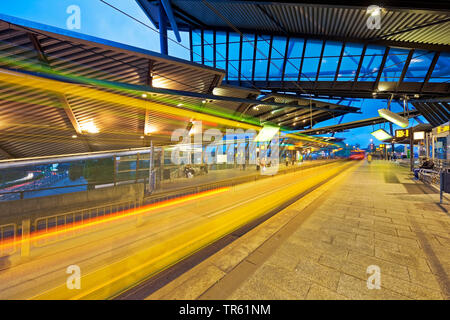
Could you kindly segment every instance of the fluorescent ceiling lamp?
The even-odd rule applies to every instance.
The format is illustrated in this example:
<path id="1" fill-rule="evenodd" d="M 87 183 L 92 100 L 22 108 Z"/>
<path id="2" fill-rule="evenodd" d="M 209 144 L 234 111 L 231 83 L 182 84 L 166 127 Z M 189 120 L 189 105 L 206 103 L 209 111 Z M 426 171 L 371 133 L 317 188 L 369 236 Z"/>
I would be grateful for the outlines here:
<path id="1" fill-rule="evenodd" d="M 403 128 L 408 127 L 409 123 L 409 120 L 403 117 L 402 117 L 395 113 L 389 110 L 385 109 L 379 109 L 378 112 L 380 116 L 381 117 Z"/>
<path id="2" fill-rule="evenodd" d="M 258 142 L 267 142 L 271 140 L 275 134 L 277 134 L 279 130 L 279 127 L 268 126 L 264 126 L 255 138 L 255 141 Z"/>
<path id="3" fill-rule="evenodd" d="M 371 133 L 375 138 L 381 141 L 383 141 L 392 138 L 392 136 L 384 130 L 382 128 Z"/>
<path id="4" fill-rule="evenodd" d="M 414 140 L 424 140 L 425 136 L 425 132 L 423 131 L 419 131 L 421 132 L 414 132 L 413 134 Z"/>
<path id="5" fill-rule="evenodd" d="M 80 126 L 82 131 L 94 134 L 99 132 L 99 130 L 96 125 L 95 125 L 93 121 L 90 121 L 81 125 Z"/>

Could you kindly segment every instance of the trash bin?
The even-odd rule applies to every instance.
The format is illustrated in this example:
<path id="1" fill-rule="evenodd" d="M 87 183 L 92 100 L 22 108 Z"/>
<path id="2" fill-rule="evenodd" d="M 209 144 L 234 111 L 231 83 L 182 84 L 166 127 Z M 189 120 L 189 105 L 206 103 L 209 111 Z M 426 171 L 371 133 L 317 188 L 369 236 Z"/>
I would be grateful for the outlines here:
<path id="1" fill-rule="evenodd" d="M 442 191 L 446 193 L 450 193 L 450 169 L 445 169 L 441 174 L 440 180 L 441 184 L 441 191 Z"/>
<path id="2" fill-rule="evenodd" d="M 170 169 L 164 169 L 163 172 L 163 180 L 169 180 L 170 178 Z"/>

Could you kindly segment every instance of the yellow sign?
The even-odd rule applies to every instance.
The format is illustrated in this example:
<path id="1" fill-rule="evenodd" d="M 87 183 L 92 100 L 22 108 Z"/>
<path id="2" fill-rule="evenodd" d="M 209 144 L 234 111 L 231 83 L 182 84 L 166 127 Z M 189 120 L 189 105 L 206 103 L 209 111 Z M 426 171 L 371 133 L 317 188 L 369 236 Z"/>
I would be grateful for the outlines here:
<path id="1" fill-rule="evenodd" d="M 443 133 L 449 131 L 450 131 L 450 125 L 441 125 L 443 126 L 439 126 L 435 129 L 437 130 L 437 134 Z"/>
<path id="2" fill-rule="evenodd" d="M 409 137 L 409 129 L 399 129 L 395 131 L 395 137 L 398 138 L 405 138 Z"/>

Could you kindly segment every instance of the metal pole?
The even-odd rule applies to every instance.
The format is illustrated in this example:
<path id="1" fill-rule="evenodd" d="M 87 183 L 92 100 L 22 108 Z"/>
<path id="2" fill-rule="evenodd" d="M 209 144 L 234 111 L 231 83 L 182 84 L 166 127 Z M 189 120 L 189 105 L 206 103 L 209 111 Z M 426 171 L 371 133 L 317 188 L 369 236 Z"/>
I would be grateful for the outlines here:
<path id="1" fill-rule="evenodd" d="M 405 114 L 406 110 L 406 101 L 404 98 L 403 103 L 403 111 Z M 404 153 L 407 154 L 407 146 L 405 143 L 404 148 Z"/>
<path id="2" fill-rule="evenodd" d="M 153 190 L 152 172 L 153 170 L 153 159 L 154 149 L 152 141 L 151 142 L 150 154 L 149 171 L 149 188 L 150 194 Z"/>
<path id="3" fill-rule="evenodd" d="M 413 171 L 414 167 L 414 142 L 413 133 L 413 129 L 414 128 L 410 127 L 410 161 L 410 170 Z"/>
<path id="4" fill-rule="evenodd" d="M 138 153 L 136 156 L 136 168 L 135 179 L 135 183 L 139 182 L 138 181 L 139 169 L 140 154 Z"/>
<path id="5" fill-rule="evenodd" d="M 161 186 L 164 176 L 164 164 L 165 154 L 164 147 L 161 147 L 161 151 L 160 168 L 160 177 L 159 186 Z"/>
<path id="6" fill-rule="evenodd" d="M 163 54 L 168 55 L 167 24 L 166 14 L 162 4 L 160 0 L 158 6 L 159 10 L 158 13 L 159 21 L 160 41 L 160 52 Z"/>
<path id="7" fill-rule="evenodd" d="M 113 168 L 113 176 L 114 186 L 116 186 L 117 178 L 117 157 L 115 156 L 112 158 L 114 159 Z"/>

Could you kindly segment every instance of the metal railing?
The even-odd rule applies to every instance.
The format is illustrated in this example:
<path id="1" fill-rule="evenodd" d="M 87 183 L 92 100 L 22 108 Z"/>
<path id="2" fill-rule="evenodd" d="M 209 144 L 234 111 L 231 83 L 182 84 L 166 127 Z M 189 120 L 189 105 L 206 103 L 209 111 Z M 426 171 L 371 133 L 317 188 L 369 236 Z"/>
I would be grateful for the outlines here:
<path id="1" fill-rule="evenodd" d="M 0 225 L 0 257 L 2 257 L 10 255 L 16 252 L 16 247 L 15 242 L 17 235 L 17 225 L 13 223 L 10 224 Z M 6 243 L 12 243 L 12 245 L 10 246 L 5 246 Z"/>
<path id="2" fill-rule="evenodd" d="M 272 175 L 252 174 L 245 176 L 227 179 L 216 182 L 193 186 L 164 191 L 164 194 L 158 193 L 145 197 L 144 202 L 146 204 L 151 204 L 197 193 L 216 189 L 226 187 L 233 187 L 237 185 L 262 179 L 273 177 Z M 329 164 L 334 162 L 343 161 L 339 159 L 335 159 L 335 160 L 312 162 L 305 165 L 293 166 L 288 168 L 286 167 L 278 171 L 277 175 L 280 174 L 286 174 L 323 165 Z"/>
<path id="3" fill-rule="evenodd" d="M 37 248 L 76 236 L 80 235 L 80 231 L 70 227 L 84 224 L 93 221 L 93 219 L 100 217 L 112 216 L 116 213 L 123 212 L 127 210 L 135 210 L 145 204 L 152 204 L 188 195 L 220 188 L 225 187 L 232 187 L 244 183 L 272 177 L 269 175 L 254 174 L 235 178 L 228 179 L 216 182 L 178 189 L 160 194 L 155 194 L 148 196 L 143 199 L 136 199 L 81 209 L 43 217 L 36 218 L 32 223 L 28 220 L 23 220 L 20 230 L 16 224 L 9 224 L 0 226 L 1 239 L 0 244 L 5 241 L 16 240 L 17 236 L 27 240 L 31 232 L 36 233 L 40 232 L 45 233 L 51 231 L 55 236 L 44 237 L 37 240 L 33 239 L 31 243 L 25 243 L 29 240 L 21 242 L 21 254 L 25 256 L 29 254 L 29 248 L 32 246 Z M 332 163 L 341 160 L 333 160 L 331 161 L 322 161 L 315 163 L 309 163 L 305 166 L 295 166 L 280 170 L 277 174 L 285 174 Z M 0 251 L 0 257 L 12 254 L 17 251 L 16 246 L 7 246 L 7 252 Z M 25 227 L 28 223 L 28 232 L 24 233 Z M 88 231 L 93 231 L 90 227 Z M 59 233 L 57 231 L 67 231 Z"/>
<path id="4" fill-rule="evenodd" d="M 114 181 L 110 180 L 106 181 L 98 181 L 94 183 L 82 184 L 69 185 L 63 186 L 50 187 L 34 189 L 24 190 L 11 191 L 5 192 L 0 191 L 0 201 L 21 200 L 25 198 L 25 193 L 30 193 L 42 191 L 55 190 L 66 189 L 71 188 L 82 187 L 86 187 L 87 190 L 89 186 L 95 186 L 108 185 L 110 184 L 115 186 L 119 185 L 128 184 L 142 183 L 146 184 L 148 180 L 147 176 L 139 179 L 130 179 Z M 14 199 L 8 199 L 6 196 L 9 195 L 19 195 Z"/>
<path id="5" fill-rule="evenodd" d="M 65 230 L 69 227 L 75 225 L 82 225 L 89 222 L 92 222 L 95 218 L 107 216 L 111 216 L 116 213 L 123 212 L 127 210 L 134 210 L 142 205 L 142 199 L 136 199 L 123 202 L 111 203 L 111 204 L 77 210 L 54 215 L 36 218 L 32 226 L 34 231 L 39 232 L 46 232 L 50 231 L 57 233 L 57 231 Z M 65 232 L 60 236 L 45 239 L 36 241 L 32 244 L 36 247 L 38 247 L 77 235 L 79 232 L 74 231 L 72 232 Z"/>

